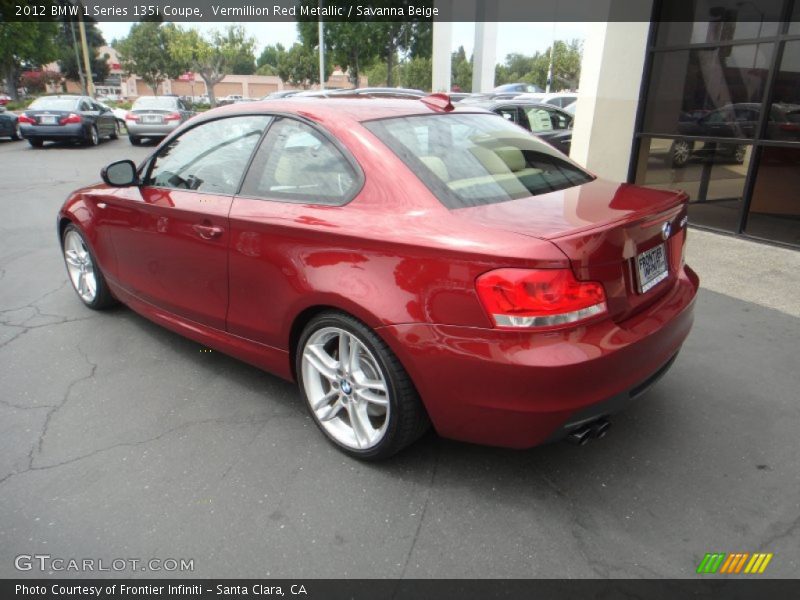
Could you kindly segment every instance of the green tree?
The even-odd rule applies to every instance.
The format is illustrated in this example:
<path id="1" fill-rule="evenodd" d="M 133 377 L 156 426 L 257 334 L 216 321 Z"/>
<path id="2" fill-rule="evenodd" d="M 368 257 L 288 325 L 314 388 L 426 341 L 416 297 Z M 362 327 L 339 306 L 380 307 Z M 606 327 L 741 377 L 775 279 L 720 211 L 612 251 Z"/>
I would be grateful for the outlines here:
<path id="1" fill-rule="evenodd" d="M 169 45 L 174 62 L 183 66 L 183 70 L 190 69 L 197 73 L 205 82 L 209 97 L 209 101 L 212 107 L 216 105 L 214 87 L 237 68 L 241 68 L 244 57 L 251 56 L 254 70 L 255 68 L 255 59 L 252 55 L 256 40 L 247 37 L 242 26 L 230 26 L 222 32 L 218 31 L 212 32 L 210 40 L 204 37 L 195 29 L 186 30 L 175 28 L 171 30 Z"/>
<path id="2" fill-rule="evenodd" d="M 458 50 L 452 53 L 451 62 L 451 89 L 457 89 L 463 91 L 471 91 L 472 87 L 472 74 L 473 70 L 472 57 L 468 60 L 463 46 L 460 46 Z"/>
<path id="3" fill-rule="evenodd" d="M 428 23 L 399 21 L 401 22 L 372 22 L 370 34 L 375 41 L 375 47 L 379 58 L 385 62 L 387 75 L 386 86 L 395 87 L 395 66 L 400 52 L 412 59 L 417 58 L 430 58 L 432 53 L 432 25 Z"/>
<path id="4" fill-rule="evenodd" d="M 402 64 L 399 73 L 402 84 L 405 87 L 417 89 L 425 91 L 430 91 L 432 86 L 432 59 L 428 58 L 416 57 Z"/>
<path id="5" fill-rule="evenodd" d="M 525 82 L 535 84 L 546 89 L 548 71 L 550 63 L 550 47 L 542 53 L 538 52 L 531 56 L 514 53 L 507 55 L 504 63 L 496 66 L 495 81 L 497 85 L 516 82 Z M 554 42 L 553 49 L 553 78 L 551 90 L 555 90 L 567 88 L 574 89 L 578 86 L 582 56 L 582 41 L 573 39 L 569 43 L 559 40 Z"/>
<path id="6" fill-rule="evenodd" d="M 285 54 L 286 50 L 284 46 L 280 43 L 273 45 L 269 45 L 264 48 L 257 60 L 257 67 L 261 67 L 267 65 L 277 69 L 279 59 L 281 55 Z"/>
<path id="7" fill-rule="evenodd" d="M 288 51 L 279 56 L 278 61 L 277 73 L 282 80 L 294 87 L 301 87 L 306 89 L 311 85 L 319 82 L 319 67 L 316 53 L 309 49 L 303 44 L 295 43 Z"/>
<path id="8" fill-rule="evenodd" d="M 73 29 L 79 45 L 77 17 L 68 17 L 58 21 L 58 36 L 56 42 L 59 52 L 58 62 L 60 71 L 64 78 L 74 81 L 80 81 L 79 71 L 73 39 Z M 105 39 L 94 21 L 89 19 L 85 19 L 85 28 L 87 41 L 91 61 L 90 65 L 94 82 L 104 81 L 108 76 L 109 71 L 107 54 L 100 54 L 100 47 L 106 45 Z M 84 71 L 83 55 L 79 53 L 80 63 L 80 70 Z"/>
<path id="9" fill-rule="evenodd" d="M 177 77 L 187 70 L 188 66 L 187 62 L 176 55 L 171 45 L 176 37 L 178 29 L 174 24 L 162 24 L 158 22 L 147 21 L 134 24 L 131 28 L 128 36 L 116 43 L 116 49 L 120 59 L 123 70 L 129 75 L 137 75 L 143 79 L 156 96 L 158 87 L 164 80 Z"/>
<path id="10" fill-rule="evenodd" d="M 352 84 L 358 86 L 359 73 L 368 68 L 374 63 L 379 52 L 374 35 L 373 23 L 350 21 L 346 22 L 325 22 L 326 78 L 335 64 L 348 71 Z M 298 26 L 298 31 L 302 44 L 318 52 L 319 42 L 317 21 L 299 21 Z"/>
<path id="11" fill-rule="evenodd" d="M 22 68 L 27 67 L 37 68 L 54 60 L 59 56 L 54 41 L 57 35 L 57 24 L 50 22 L 39 21 L 31 22 L 14 22 L 0 21 L 0 73 L 4 79 L 8 94 L 14 99 L 18 99 L 17 86 L 17 79 Z"/>
<path id="12" fill-rule="evenodd" d="M 249 75 L 256 72 L 256 61 L 254 53 L 255 45 L 255 39 L 247 36 L 243 26 L 229 26 L 221 32 L 217 31 L 212 36 L 213 46 L 226 56 L 226 69 L 228 73 L 240 75 Z"/>

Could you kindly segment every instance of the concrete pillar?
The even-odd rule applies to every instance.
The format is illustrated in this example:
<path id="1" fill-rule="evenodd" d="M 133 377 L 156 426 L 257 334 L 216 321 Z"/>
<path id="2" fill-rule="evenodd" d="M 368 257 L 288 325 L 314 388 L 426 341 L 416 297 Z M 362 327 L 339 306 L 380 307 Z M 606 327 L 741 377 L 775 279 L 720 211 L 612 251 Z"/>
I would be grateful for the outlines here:
<path id="1" fill-rule="evenodd" d="M 450 90 L 451 84 L 451 57 L 452 35 L 452 22 L 444 22 L 434 21 L 433 28 L 432 92 L 445 92 Z"/>
<path id="2" fill-rule="evenodd" d="M 452 26 L 451 22 L 434 21 L 432 35 L 432 92 L 445 92 L 450 90 L 452 77 L 451 70 Z M 436 0 L 435 5 L 445 14 L 452 9 L 452 0 Z"/>
<path id="3" fill-rule="evenodd" d="M 626 181 L 631 157 L 631 153 L 650 23 L 640 22 L 592 22 L 584 47 L 575 122 L 570 155 L 572 159 L 600 177 L 618 181 Z"/>
<path id="4" fill-rule="evenodd" d="M 477 93 L 489 92 L 494 88 L 496 60 L 497 22 L 476 21 L 475 26 L 474 58 L 473 67 L 472 92 Z"/>

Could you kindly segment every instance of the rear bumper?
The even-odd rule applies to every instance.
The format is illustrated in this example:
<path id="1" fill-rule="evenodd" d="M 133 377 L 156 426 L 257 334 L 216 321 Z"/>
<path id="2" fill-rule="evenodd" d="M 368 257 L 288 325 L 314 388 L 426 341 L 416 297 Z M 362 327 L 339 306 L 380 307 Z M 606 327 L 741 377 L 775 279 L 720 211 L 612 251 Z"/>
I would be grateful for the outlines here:
<path id="1" fill-rule="evenodd" d="M 70 139 L 81 139 L 86 137 L 86 130 L 82 124 L 77 123 L 66 125 L 39 125 L 21 124 L 20 129 L 22 136 L 27 139 L 40 139 L 47 140 Z"/>
<path id="2" fill-rule="evenodd" d="M 149 137 L 165 137 L 174 131 L 181 123 L 178 121 L 171 121 L 167 123 L 159 124 L 143 124 L 130 121 L 126 121 L 126 128 L 130 136 Z"/>
<path id="3" fill-rule="evenodd" d="M 414 381 L 437 431 L 444 437 L 481 444 L 518 448 L 526 448 L 559 438 L 586 421 L 615 412 L 643 392 L 665 373 L 690 331 L 693 320 L 693 304 L 700 281 L 692 270 L 684 267 L 670 290 L 653 305 L 622 323 L 607 321 L 562 331 L 541 333 L 507 331 L 442 325 L 410 324 L 381 327 L 378 331 L 404 364 Z"/>

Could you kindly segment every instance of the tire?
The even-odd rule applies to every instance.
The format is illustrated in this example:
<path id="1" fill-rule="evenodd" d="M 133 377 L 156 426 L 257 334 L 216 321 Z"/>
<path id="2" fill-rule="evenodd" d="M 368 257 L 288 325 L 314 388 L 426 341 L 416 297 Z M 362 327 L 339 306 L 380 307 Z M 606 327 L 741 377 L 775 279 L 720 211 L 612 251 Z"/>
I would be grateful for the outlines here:
<path id="1" fill-rule="evenodd" d="M 15 125 L 14 130 L 10 136 L 11 140 L 16 141 L 18 141 L 22 139 L 19 123 L 17 122 Z"/>
<path id="2" fill-rule="evenodd" d="M 743 164 L 745 160 L 746 152 L 747 149 L 745 145 L 737 145 L 734 150 L 733 159 L 736 164 Z"/>
<path id="3" fill-rule="evenodd" d="M 693 148 L 693 144 L 685 140 L 675 140 L 672 144 L 670 150 L 670 162 L 672 167 L 677 168 L 684 168 L 691 158 Z"/>
<path id="4" fill-rule="evenodd" d="M 96 125 L 92 125 L 89 129 L 87 133 L 87 137 L 85 140 L 86 145 L 91 146 L 95 146 L 99 145 L 100 141 L 100 137 Z"/>
<path id="5" fill-rule="evenodd" d="M 112 132 L 109 137 L 112 140 L 117 140 L 119 136 L 119 125 L 118 121 L 114 120 L 114 126 Z"/>
<path id="6" fill-rule="evenodd" d="M 43 140 L 36 138 L 29 138 L 28 141 L 31 147 L 36 148 L 41 148 L 43 145 Z"/>
<path id="7" fill-rule="evenodd" d="M 303 330 L 297 346 L 295 362 L 298 383 L 306 405 L 314 421 L 329 441 L 346 454 L 362 460 L 380 460 L 392 456 L 418 439 L 429 428 L 429 420 L 411 379 L 397 358 L 381 338 L 362 322 L 349 315 L 331 310 L 314 317 Z M 343 339 L 346 351 L 357 359 L 343 366 L 338 359 Z"/>
<path id="8" fill-rule="evenodd" d="M 74 224 L 69 224 L 64 230 L 62 237 L 62 253 L 70 282 L 79 298 L 88 308 L 95 310 L 100 310 L 108 308 L 118 303 L 111 293 L 94 255 L 80 230 Z"/>
<path id="9" fill-rule="evenodd" d="M 137 137 L 131 136 L 129 136 L 130 143 L 135 146 L 139 146 L 141 143 L 141 139 Z"/>

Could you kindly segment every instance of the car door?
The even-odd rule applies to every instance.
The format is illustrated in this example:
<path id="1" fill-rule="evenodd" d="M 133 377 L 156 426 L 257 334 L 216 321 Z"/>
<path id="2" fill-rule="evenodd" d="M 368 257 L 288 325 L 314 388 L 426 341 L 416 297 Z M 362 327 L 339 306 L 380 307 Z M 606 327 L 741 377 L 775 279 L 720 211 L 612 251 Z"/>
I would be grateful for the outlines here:
<path id="1" fill-rule="evenodd" d="M 96 116 L 96 120 L 98 127 L 98 131 L 101 137 L 105 136 L 109 136 L 113 134 L 116 126 L 113 114 L 109 109 L 96 102 L 92 101 L 91 105 L 92 111 Z"/>
<path id="2" fill-rule="evenodd" d="M 105 210 L 112 216 L 106 226 L 113 228 L 112 241 L 114 249 L 119 284 L 137 297 L 182 318 L 223 330 L 228 302 L 228 255 L 229 235 L 228 216 L 234 194 L 237 190 L 252 153 L 271 118 L 263 115 L 242 115 L 207 121 L 185 131 L 158 150 L 142 171 L 142 186 L 119 189 L 104 198 Z"/>
<path id="3" fill-rule="evenodd" d="M 231 244 L 230 259 L 230 300 L 227 324 L 230 333 L 276 348 L 285 348 L 286 311 L 300 302 L 309 283 L 308 276 L 324 279 L 327 272 L 324 266 L 335 264 L 338 253 L 325 241 L 324 232 L 331 232 L 330 215 L 352 199 L 361 187 L 363 176 L 355 161 L 327 135 L 309 124 L 287 117 L 277 118 L 265 136 L 250 166 L 239 195 L 235 197 L 230 215 Z"/>

